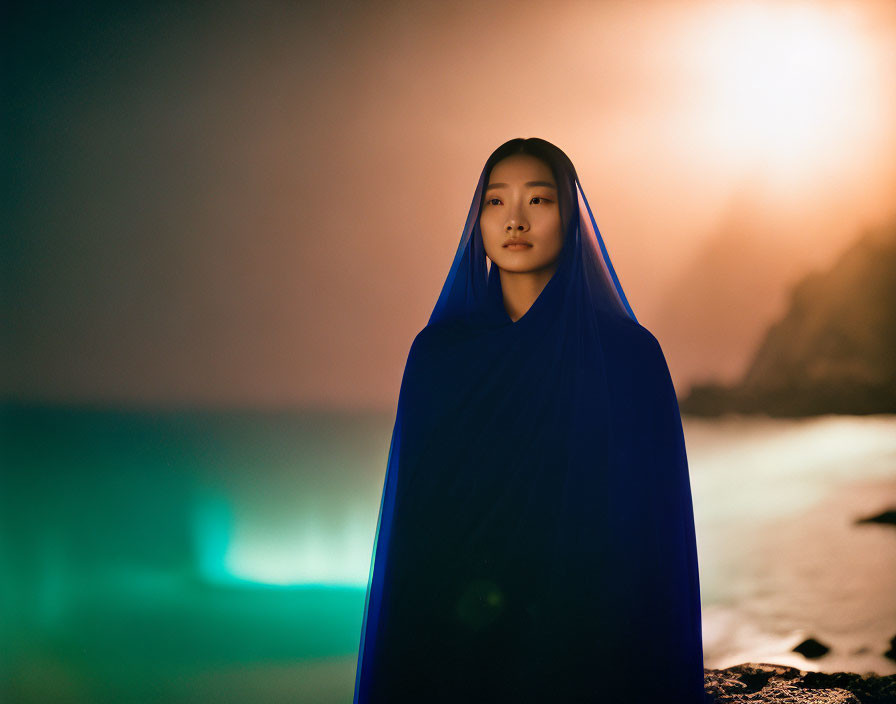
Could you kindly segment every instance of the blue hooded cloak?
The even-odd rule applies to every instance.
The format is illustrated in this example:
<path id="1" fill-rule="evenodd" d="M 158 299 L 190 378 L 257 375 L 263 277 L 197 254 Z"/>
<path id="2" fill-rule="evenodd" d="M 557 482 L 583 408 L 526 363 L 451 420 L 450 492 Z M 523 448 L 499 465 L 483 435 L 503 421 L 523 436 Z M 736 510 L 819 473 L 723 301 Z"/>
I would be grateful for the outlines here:
<path id="1" fill-rule="evenodd" d="M 527 312 L 514 323 L 505 310 L 497 266 L 488 267 L 478 222 L 483 191 L 493 162 L 482 170 L 452 265 L 430 319 L 411 344 L 400 388 L 367 587 L 354 694 L 354 704 L 410 702 L 670 702 L 688 704 L 704 701 L 700 598 L 693 512 L 685 445 L 675 390 L 659 342 L 634 318 L 571 162 L 551 165 L 559 188 L 564 241 L 555 273 Z"/>

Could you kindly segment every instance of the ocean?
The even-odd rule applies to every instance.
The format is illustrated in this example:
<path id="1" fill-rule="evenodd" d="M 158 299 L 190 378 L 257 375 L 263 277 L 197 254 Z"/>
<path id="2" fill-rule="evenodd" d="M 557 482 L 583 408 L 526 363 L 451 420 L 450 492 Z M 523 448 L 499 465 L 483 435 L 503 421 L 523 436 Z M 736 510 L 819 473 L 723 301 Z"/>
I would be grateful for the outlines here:
<path id="1" fill-rule="evenodd" d="M 147 410 L 6 404 L 2 409 L 2 473 L 0 477 L 0 638 L 0 699 L 7 701 L 121 702 L 351 702 L 363 606 L 394 412 Z M 732 415 L 716 419 L 684 417 L 698 542 L 706 667 L 721 668 L 747 661 L 789 664 L 806 670 L 896 673 L 896 662 L 883 656 L 896 632 L 896 526 L 855 521 L 896 507 L 896 416 L 825 416 L 794 420 Z M 810 637 L 830 648 L 824 656 L 810 660 L 792 649 Z"/>

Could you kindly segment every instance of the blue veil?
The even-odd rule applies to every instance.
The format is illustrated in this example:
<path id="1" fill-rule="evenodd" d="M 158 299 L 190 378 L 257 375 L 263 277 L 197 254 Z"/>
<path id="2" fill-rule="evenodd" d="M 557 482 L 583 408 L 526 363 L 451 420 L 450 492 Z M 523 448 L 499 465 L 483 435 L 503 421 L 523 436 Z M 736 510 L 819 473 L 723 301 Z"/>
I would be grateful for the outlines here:
<path id="1" fill-rule="evenodd" d="M 366 592 L 354 695 L 355 704 L 387 702 L 670 701 L 684 704 L 703 701 L 703 660 L 698 569 L 688 465 L 677 398 L 663 353 L 655 337 L 638 323 L 619 282 L 573 165 L 555 145 L 534 138 L 511 140 L 493 153 L 480 175 L 455 257 L 429 320 L 411 344 L 401 384 Z M 497 267 L 487 265 L 478 216 L 490 169 L 502 156 L 531 146 L 549 155 L 558 187 L 564 242 L 554 274 L 530 308 L 515 322 L 505 311 Z"/>

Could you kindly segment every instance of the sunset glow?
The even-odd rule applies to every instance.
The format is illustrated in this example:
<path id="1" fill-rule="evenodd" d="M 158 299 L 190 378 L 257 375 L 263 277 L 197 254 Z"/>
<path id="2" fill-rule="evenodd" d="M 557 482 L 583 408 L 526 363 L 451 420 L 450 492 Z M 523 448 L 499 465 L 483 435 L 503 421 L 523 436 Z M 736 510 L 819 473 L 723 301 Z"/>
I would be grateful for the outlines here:
<path id="1" fill-rule="evenodd" d="M 868 39 L 861 34 L 848 8 L 838 10 L 819 5 L 727 5 L 711 8 L 702 16 L 696 35 L 689 38 L 705 71 L 704 144 L 710 147 L 715 158 L 762 171 L 780 188 L 810 179 L 820 171 L 843 165 L 856 155 L 872 148 L 884 126 L 878 118 L 881 86 L 877 85 Z"/>

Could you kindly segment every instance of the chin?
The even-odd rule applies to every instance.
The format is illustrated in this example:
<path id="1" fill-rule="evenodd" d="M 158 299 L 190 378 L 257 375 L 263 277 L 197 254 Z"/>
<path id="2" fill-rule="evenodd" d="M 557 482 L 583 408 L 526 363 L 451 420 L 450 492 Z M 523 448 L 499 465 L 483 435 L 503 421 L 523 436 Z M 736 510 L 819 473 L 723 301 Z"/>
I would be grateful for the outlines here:
<path id="1" fill-rule="evenodd" d="M 540 269 L 542 266 L 540 262 L 530 261 L 521 261 L 518 259 L 514 261 L 507 261 L 502 258 L 496 260 L 492 260 L 495 265 L 506 271 L 517 273 L 523 273 Z"/>

